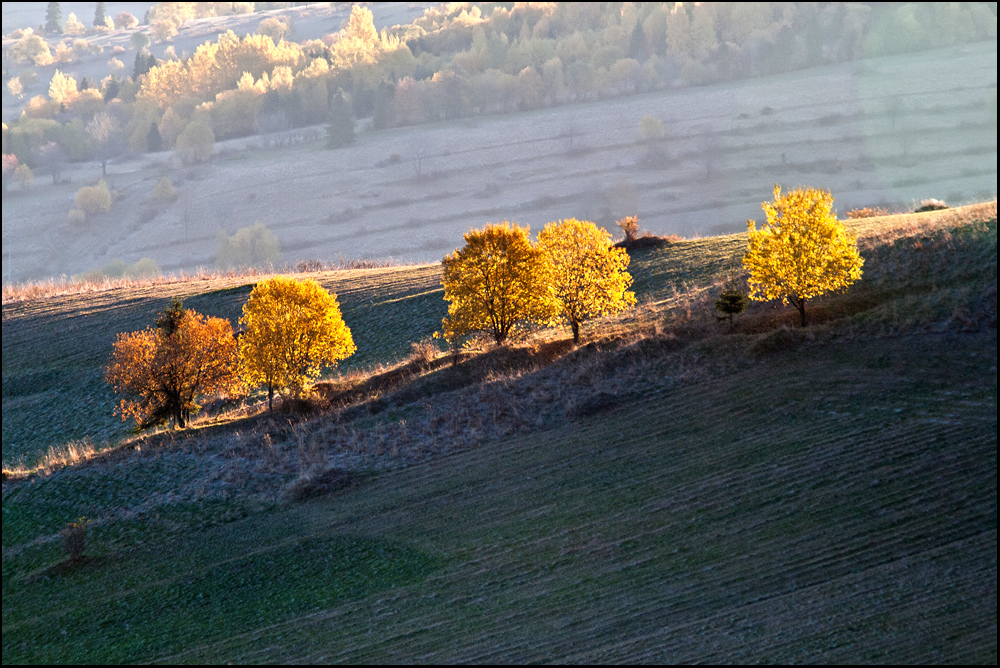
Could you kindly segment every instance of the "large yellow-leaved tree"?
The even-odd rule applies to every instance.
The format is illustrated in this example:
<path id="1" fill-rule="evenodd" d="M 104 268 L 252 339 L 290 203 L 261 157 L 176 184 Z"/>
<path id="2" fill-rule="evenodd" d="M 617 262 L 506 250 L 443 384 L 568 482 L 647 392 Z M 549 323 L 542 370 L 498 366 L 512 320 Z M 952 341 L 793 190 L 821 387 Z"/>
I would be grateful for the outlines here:
<path id="1" fill-rule="evenodd" d="M 324 368 L 348 357 L 356 351 L 351 332 L 342 317 L 337 299 L 312 279 L 298 280 L 288 277 L 279 276 L 257 283 L 244 307 L 240 323 L 244 331 L 239 339 L 240 370 L 244 380 L 252 386 L 266 385 L 270 410 L 273 406 L 274 391 L 301 396 Z"/>
<path id="2" fill-rule="evenodd" d="M 610 233 L 591 222 L 568 219 L 550 223 L 539 234 L 539 247 L 547 254 L 551 267 L 551 280 L 559 306 L 559 317 L 570 325 L 575 342 L 579 342 L 580 325 L 591 318 L 618 313 L 636 302 L 634 293 L 628 290 L 633 279 L 627 270 L 630 259 L 625 249 L 614 247 Z"/>
<path id="3" fill-rule="evenodd" d="M 237 372 L 236 343 L 230 321 L 221 318 L 207 317 L 185 308 L 177 301 L 159 317 L 155 329 L 123 333 L 118 336 L 104 377 L 117 393 L 124 395 L 117 408 L 123 419 L 133 418 L 140 429 L 171 420 L 181 429 L 200 407 L 197 402 L 201 397 L 237 392 L 241 386 Z"/>
<path id="4" fill-rule="evenodd" d="M 800 311 L 802 327 L 806 325 L 805 305 L 808 300 L 829 292 L 845 289 L 861 277 L 863 261 L 857 249 L 856 237 L 848 232 L 832 211 L 833 196 L 827 191 L 810 188 L 801 188 L 782 194 L 780 186 L 775 185 L 773 202 L 761 203 L 768 222 L 758 231 L 753 220 L 748 221 L 748 248 L 742 262 L 749 273 L 750 298 L 759 301 L 778 299 L 795 306 Z"/>
<path id="5" fill-rule="evenodd" d="M 466 245 L 445 257 L 442 263 L 445 298 L 450 302 L 447 316 L 443 321 L 444 337 L 449 340 L 477 331 L 489 332 L 498 345 L 504 342 L 520 322 L 548 322 L 556 312 L 557 305 L 551 290 L 550 267 L 545 254 L 530 242 L 528 229 L 505 221 L 465 233 Z"/>

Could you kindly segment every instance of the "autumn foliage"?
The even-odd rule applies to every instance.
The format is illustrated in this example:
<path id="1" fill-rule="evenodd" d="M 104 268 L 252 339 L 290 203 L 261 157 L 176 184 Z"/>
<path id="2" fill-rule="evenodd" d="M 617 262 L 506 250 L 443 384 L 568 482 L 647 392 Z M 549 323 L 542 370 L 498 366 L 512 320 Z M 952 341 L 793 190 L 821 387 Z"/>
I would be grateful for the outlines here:
<path id="1" fill-rule="evenodd" d="M 782 196 L 780 186 L 775 185 L 773 203 L 764 202 L 762 206 L 768 222 L 758 231 L 753 220 L 748 221 L 748 247 L 743 262 L 749 273 L 750 299 L 762 301 L 780 299 L 795 306 L 800 311 L 802 327 L 806 324 L 805 305 L 808 300 L 826 293 L 844 289 L 861 278 L 863 260 L 858 253 L 856 240 L 832 212 L 833 196 L 827 191 L 810 188 L 792 190 Z"/>
<path id="2" fill-rule="evenodd" d="M 225 319 L 205 316 L 183 308 L 176 300 L 171 308 L 162 313 L 154 328 L 120 334 L 115 342 L 111 359 L 104 376 L 116 393 L 122 395 L 117 410 L 123 420 L 133 418 L 140 429 L 171 420 L 181 429 L 200 407 L 198 401 L 203 397 L 235 392 L 241 387 L 236 371 L 236 343 L 230 322 Z"/>
<path id="3" fill-rule="evenodd" d="M 477 331 L 490 332 L 497 344 L 503 343 L 518 324 L 525 322 L 548 322 L 557 312 L 557 304 L 550 286 L 550 266 L 543 251 L 534 247 L 529 238 L 529 229 L 505 222 L 465 233 L 466 246 L 445 257 L 442 263 L 445 298 L 450 302 L 447 316 L 443 321 L 444 337 L 449 340 Z"/>
<path id="4" fill-rule="evenodd" d="M 281 275 L 256 284 L 244 308 L 240 323 L 244 330 L 239 342 L 240 374 L 250 386 L 266 385 L 268 392 L 269 408 L 273 407 L 274 391 L 300 396 L 308 389 L 308 383 L 317 377 L 323 368 L 348 357 L 356 351 L 351 333 L 344 321 L 336 298 L 311 279 L 298 280 Z"/>
<path id="5" fill-rule="evenodd" d="M 544 251 L 549 262 L 552 285 L 559 307 L 559 318 L 570 324 L 575 342 L 579 342 L 580 325 L 585 321 L 599 316 L 615 314 L 636 303 L 634 293 L 628 290 L 633 280 L 627 270 L 630 258 L 624 249 L 614 247 L 609 233 L 591 222 L 568 219 L 557 222 L 549 223 L 539 235 L 539 247 Z"/>

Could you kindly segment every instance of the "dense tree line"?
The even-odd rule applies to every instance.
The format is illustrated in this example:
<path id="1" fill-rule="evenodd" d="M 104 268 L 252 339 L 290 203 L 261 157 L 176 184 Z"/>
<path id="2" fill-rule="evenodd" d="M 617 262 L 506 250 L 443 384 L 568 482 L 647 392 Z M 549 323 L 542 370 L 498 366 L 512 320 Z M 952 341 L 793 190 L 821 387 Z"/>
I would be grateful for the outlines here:
<path id="1" fill-rule="evenodd" d="M 199 140 L 228 138 L 323 123 L 331 129 L 331 147 L 350 142 L 348 128 L 356 118 L 372 117 L 375 129 L 471 115 L 505 113 L 666 88 L 760 76 L 824 64 L 996 38 L 996 4 L 984 3 L 539 3 L 493 4 L 452 3 L 427 9 L 413 24 L 377 31 L 370 11 L 356 6 L 342 31 L 298 44 L 283 38 L 290 27 L 276 19 L 263 21 L 256 34 L 240 37 L 230 31 L 198 47 L 189 58 L 155 58 L 137 43 L 131 78 L 121 68 L 100 81 L 79 81 L 58 71 L 50 83 L 48 97 L 37 96 L 27 101 L 22 118 L 3 130 L 3 151 L 34 169 L 42 163 L 41 148 L 52 141 L 70 161 L 94 158 L 98 143 L 85 131 L 94 115 L 105 112 L 118 120 L 121 150 L 141 151 L 173 148 L 189 125 L 197 126 Z M 253 3 L 159 3 L 146 18 L 155 39 L 168 39 L 186 20 L 219 13 L 253 11 Z M 18 62 L 52 61 L 48 44 L 38 35 L 25 32 L 8 50 L 8 58 Z"/>

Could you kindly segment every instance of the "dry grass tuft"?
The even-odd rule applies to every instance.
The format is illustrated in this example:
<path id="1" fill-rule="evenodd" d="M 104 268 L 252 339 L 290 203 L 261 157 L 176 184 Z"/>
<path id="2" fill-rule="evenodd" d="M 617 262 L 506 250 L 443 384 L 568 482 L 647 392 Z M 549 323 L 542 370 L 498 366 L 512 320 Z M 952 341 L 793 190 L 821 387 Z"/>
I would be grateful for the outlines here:
<path id="1" fill-rule="evenodd" d="M 356 473 L 338 468 L 317 468 L 311 469 L 297 478 L 284 489 L 282 493 L 283 498 L 290 501 L 302 501 L 314 498 L 328 496 L 338 493 L 355 486 L 361 481 L 361 476 Z"/>
<path id="2" fill-rule="evenodd" d="M 101 449 L 94 445 L 88 437 L 80 441 L 74 441 L 58 446 L 51 446 L 47 452 L 32 466 L 17 466 L 2 469 L 3 481 L 24 479 L 34 475 L 47 475 L 66 467 L 82 464 L 106 453 L 110 448 Z"/>

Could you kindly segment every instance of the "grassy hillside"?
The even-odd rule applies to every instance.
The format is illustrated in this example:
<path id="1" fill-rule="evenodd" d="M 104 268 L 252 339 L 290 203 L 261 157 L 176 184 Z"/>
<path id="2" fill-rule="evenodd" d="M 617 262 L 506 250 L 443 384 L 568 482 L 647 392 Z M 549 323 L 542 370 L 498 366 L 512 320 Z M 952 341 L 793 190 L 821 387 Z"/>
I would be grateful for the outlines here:
<path id="1" fill-rule="evenodd" d="M 798 314 L 757 305 L 729 334 L 704 307 L 741 242 L 741 235 L 683 242 L 635 255 L 632 265 L 645 305 L 630 317 L 583 332 L 589 343 L 574 350 L 555 334 L 520 348 L 463 360 L 459 367 L 413 364 L 373 378 L 351 377 L 329 387 L 343 402 L 305 418 L 238 417 L 234 422 L 209 420 L 184 435 L 165 431 L 81 465 L 24 480 L 5 480 L 3 490 L 3 662 L 541 661 L 996 662 L 996 215 L 994 203 L 977 209 L 869 220 L 854 225 L 862 236 L 866 279 L 847 294 L 818 301 L 808 329 L 785 328 Z M 236 282 L 36 301 L 4 308 L 4 456 L 7 461 L 9 407 L 20 407 L 24 432 L 45 406 L 8 395 L 8 379 L 59 366 L 59 354 L 82 376 L 98 373 L 101 355 L 63 350 L 40 333 L 69 324 L 92 344 L 115 329 L 142 327 L 175 293 L 206 314 L 235 315 L 247 289 Z M 443 308 L 434 266 L 323 276 L 350 311 L 371 324 L 371 360 L 405 354 L 407 338 L 388 334 L 436 328 Z M 94 518 L 85 562 L 63 563 L 57 530 L 80 515 Z M 15 340 L 37 352 L 12 358 Z"/>
<path id="2" fill-rule="evenodd" d="M 188 307 L 205 314 L 229 318 L 235 325 L 256 278 L 222 279 L 143 288 L 130 288 L 85 295 L 69 295 L 5 305 L 3 348 L 3 461 L 9 464 L 24 456 L 30 461 L 48 447 L 88 436 L 97 442 L 126 435 L 128 427 L 112 414 L 114 397 L 102 378 L 116 334 L 152 326 L 157 314 L 178 297 Z M 338 296 L 344 316 L 351 328 L 360 352 L 342 365 L 345 369 L 363 368 L 407 354 L 410 342 L 433 333 L 446 311 L 438 266 L 425 266 L 310 274 Z"/>

